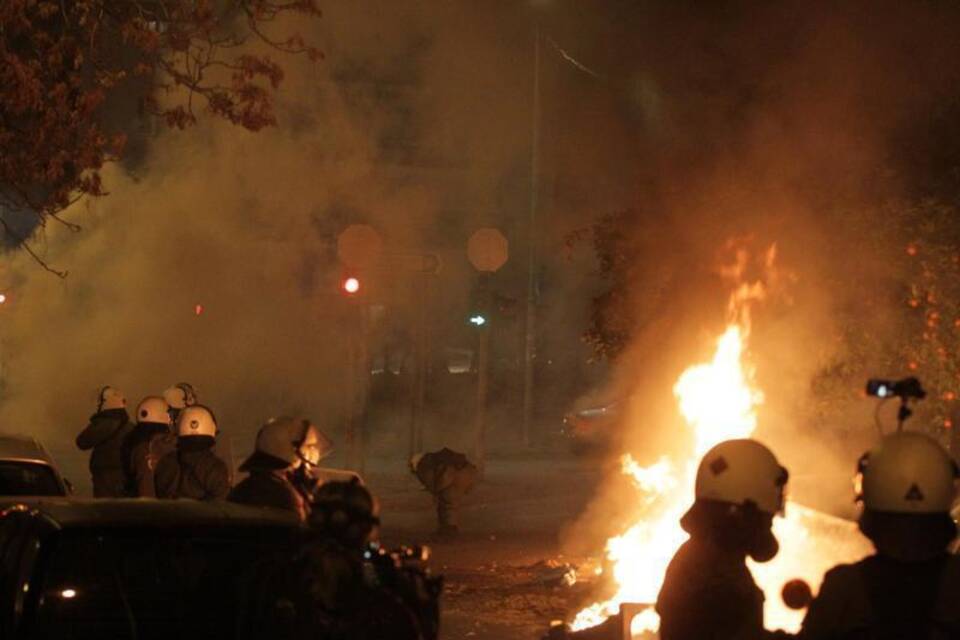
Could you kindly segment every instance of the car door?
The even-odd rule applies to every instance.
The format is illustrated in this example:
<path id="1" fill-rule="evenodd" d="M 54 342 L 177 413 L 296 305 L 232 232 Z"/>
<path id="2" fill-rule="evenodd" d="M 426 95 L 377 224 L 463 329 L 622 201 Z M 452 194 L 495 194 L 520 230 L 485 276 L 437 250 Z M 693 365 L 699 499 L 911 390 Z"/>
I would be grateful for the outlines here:
<path id="1" fill-rule="evenodd" d="M 6 510 L 0 518 L 0 630 L 3 638 L 15 638 L 25 609 L 24 604 L 29 594 L 30 582 L 40 544 L 37 529 L 36 519 L 26 510 Z"/>

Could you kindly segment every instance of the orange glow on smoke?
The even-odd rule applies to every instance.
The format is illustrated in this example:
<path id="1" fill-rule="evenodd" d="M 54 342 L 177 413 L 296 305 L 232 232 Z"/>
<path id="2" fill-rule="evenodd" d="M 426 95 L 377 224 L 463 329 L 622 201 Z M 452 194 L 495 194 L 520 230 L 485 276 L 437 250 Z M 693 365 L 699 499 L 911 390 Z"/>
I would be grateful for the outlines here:
<path id="1" fill-rule="evenodd" d="M 573 631 L 590 628 L 617 614 L 622 603 L 655 604 L 669 561 L 688 536 L 680 527 L 679 520 L 692 503 L 696 468 L 701 457 L 713 446 L 726 439 L 750 437 L 757 427 L 757 410 L 765 398 L 756 384 L 748 355 L 750 324 L 749 304 L 765 298 L 764 284 L 738 285 L 730 301 L 728 326 L 716 341 L 712 360 L 690 366 L 681 374 L 673 389 L 682 415 L 693 436 L 693 446 L 686 456 L 675 460 L 664 457 L 648 467 L 641 466 L 627 453 L 622 458 L 622 471 L 631 478 L 642 499 L 637 500 L 633 526 L 620 535 L 608 539 L 605 552 L 616 593 L 607 600 L 595 603 L 578 612 L 570 626 Z M 751 570 L 765 594 L 765 626 L 796 631 L 804 613 L 788 609 L 780 597 L 781 587 L 792 579 L 801 578 L 817 589 L 824 572 L 836 562 L 862 557 L 868 550 L 855 531 L 855 525 L 788 502 L 785 517 L 775 519 L 774 531 L 782 547 L 777 559 L 762 565 L 751 563 Z M 645 637 L 659 628 L 659 618 L 652 607 L 634 618 L 630 629 L 635 638 Z M 739 253 L 732 274 L 738 278 L 744 273 L 744 256 Z M 766 254 L 765 267 L 772 270 L 776 254 L 773 248 Z"/>

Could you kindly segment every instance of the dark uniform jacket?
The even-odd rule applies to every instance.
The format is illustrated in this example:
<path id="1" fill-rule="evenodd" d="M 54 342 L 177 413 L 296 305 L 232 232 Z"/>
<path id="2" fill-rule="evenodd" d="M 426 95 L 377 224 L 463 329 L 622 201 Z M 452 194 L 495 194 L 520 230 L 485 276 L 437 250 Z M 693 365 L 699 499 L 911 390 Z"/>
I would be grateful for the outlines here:
<path id="1" fill-rule="evenodd" d="M 227 464 L 213 453 L 214 438 L 206 436 L 191 436 L 179 438 L 176 451 L 169 453 L 160 460 L 155 471 L 155 480 L 156 494 L 158 498 L 189 498 L 197 500 L 219 500 L 227 498 L 230 488 Z"/>
<path id="2" fill-rule="evenodd" d="M 125 436 L 123 444 L 123 452 L 125 479 L 125 495 L 132 497 L 156 497 L 154 478 L 154 472 L 160 459 L 176 448 L 176 438 L 170 431 L 168 425 L 157 423 L 139 423 Z"/>
<path id="3" fill-rule="evenodd" d="M 305 520 L 308 512 L 308 506 L 300 493 L 291 483 L 288 477 L 287 463 L 258 452 L 253 454 L 239 469 L 250 474 L 230 491 L 227 499 L 232 502 L 256 506 L 269 507 L 296 512 L 301 520 Z"/>
<path id="4" fill-rule="evenodd" d="M 945 554 L 924 562 L 902 562 L 877 554 L 854 564 L 840 565 L 828 571 L 818 594 L 810 606 L 799 636 L 802 640 L 935 640 L 960 639 L 960 558 Z"/>
<path id="5" fill-rule="evenodd" d="M 266 560 L 244 591 L 251 594 L 244 608 L 244 626 L 239 637 L 245 640 L 269 638 L 273 640 L 313 639 L 322 640 L 424 640 L 415 614 L 392 589 L 372 582 L 366 575 L 361 549 L 346 548 L 335 540 L 314 535 L 288 556 Z"/>
<path id="6" fill-rule="evenodd" d="M 89 465 L 93 483 L 94 497 L 120 497 L 124 495 L 125 478 L 122 447 L 124 439 L 132 428 L 126 409 L 119 408 L 98 412 L 91 417 L 88 425 L 76 438 L 76 446 L 84 451 L 92 449 Z"/>
<path id="7" fill-rule="evenodd" d="M 655 609 L 661 617 L 660 640 L 749 640 L 787 637 L 765 631 L 763 624 L 763 610 L 764 596 L 753 580 L 744 555 L 727 551 L 709 540 L 692 538 L 681 546 L 668 567 Z"/>

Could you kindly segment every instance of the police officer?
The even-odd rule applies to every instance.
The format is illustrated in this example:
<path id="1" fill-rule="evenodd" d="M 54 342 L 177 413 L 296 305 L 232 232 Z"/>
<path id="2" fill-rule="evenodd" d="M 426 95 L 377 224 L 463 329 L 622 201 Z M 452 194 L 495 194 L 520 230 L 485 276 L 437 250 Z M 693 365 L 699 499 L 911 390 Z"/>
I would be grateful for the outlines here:
<path id="1" fill-rule="evenodd" d="M 773 517 L 782 511 L 784 504 L 784 488 L 789 475 L 768 448 L 755 440 L 737 439 L 719 443 L 705 455 L 698 468 L 695 484 L 695 502 L 681 520 L 681 526 L 691 537 L 679 549 L 668 567 L 656 605 L 661 621 L 659 636 L 662 640 L 722 640 L 790 637 L 778 632 L 766 632 L 763 625 L 763 593 L 755 583 L 746 563 L 748 556 L 759 562 L 770 561 L 780 547 L 772 532 Z"/>
<path id="2" fill-rule="evenodd" d="M 886 437 L 860 460 L 858 471 L 858 498 L 864 505 L 859 522 L 860 530 L 874 543 L 877 553 L 853 564 L 838 566 L 827 572 L 818 595 L 811 604 L 799 635 L 804 640 L 837 639 L 945 640 L 960 638 L 960 561 L 946 550 L 958 532 L 949 512 L 956 495 L 957 466 L 944 449 L 935 441 L 920 433 L 900 432 Z"/>
<path id="3" fill-rule="evenodd" d="M 156 497 L 154 478 L 154 472 L 160 459 L 176 448 L 176 439 L 172 431 L 168 404 L 162 397 L 150 396 L 143 399 L 136 410 L 137 425 L 124 437 L 123 452 L 125 475 L 125 494 L 132 497 Z"/>
<path id="4" fill-rule="evenodd" d="M 115 388 L 106 385 L 99 391 L 97 410 L 91 417 L 88 425 L 76 438 L 76 446 L 83 451 L 92 450 L 89 463 L 94 497 L 120 497 L 124 495 L 125 480 L 122 447 L 124 439 L 132 428 L 126 408 L 126 399 L 123 393 Z"/>
<path id="5" fill-rule="evenodd" d="M 257 435 L 254 453 L 240 466 L 240 470 L 249 474 L 246 478 L 236 485 L 228 496 L 228 500 L 238 503 L 282 509 L 294 512 L 304 521 L 309 511 L 309 503 L 291 481 L 291 474 L 304 464 L 313 455 L 309 449 L 302 449 L 312 426 L 308 420 L 283 416 L 269 420 L 263 425 Z"/>
<path id="6" fill-rule="evenodd" d="M 155 484 L 158 498 L 191 498 L 197 500 L 217 500 L 226 498 L 230 490 L 228 466 L 213 451 L 216 441 L 217 427 L 216 420 L 211 410 L 201 405 L 192 405 L 180 412 L 177 424 L 177 450 L 169 453 L 160 460 L 155 471 Z"/>
<path id="7" fill-rule="evenodd" d="M 198 402 L 196 393 L 192 385 L 188 383 L 182 382 L 167 388 L 163 393 L 163 397 L 170 407 L 171 419 L 172 424 L 176 424 L 181 411 L 188 407 L 196 405 Z"/>
<path id="8" fill-rule="evenodd" d="M 437 536 L 444 538 L 455 537 L 459 532 L 459 524 L 458 513 L 465 496 L 475 487 L 479 473 L 477 467 L 470 463 L 465 455 L 445 447 L 439 451 L 427 453 L 418 453 L 411 457 L 409 464 L 411 472 L 415 474 L 425 489 L 433 495 L 437 510 L 438 525 Z"/>

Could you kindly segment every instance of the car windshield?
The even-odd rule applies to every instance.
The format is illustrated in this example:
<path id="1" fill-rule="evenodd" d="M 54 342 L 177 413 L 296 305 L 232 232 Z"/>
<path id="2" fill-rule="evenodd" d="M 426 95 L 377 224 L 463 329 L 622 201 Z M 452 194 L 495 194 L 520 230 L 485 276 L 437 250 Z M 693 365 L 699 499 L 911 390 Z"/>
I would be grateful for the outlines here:
<path id="1" fill-rule="evenodd" d="M 62 496 L 64 492 L 53 470 L 46 464 L 22 461 L 0 460 L 0 495 L 9 496 Z"/>
<path id="2" fill-rule="evenodd" d="M 280 527 L 245 527 L 200 530 L 192 528 L 111 532 L 67 529 L 60 534 L 42 569 L 34 637 L 69 639 L 121 639 L 235 638 L 239 617 L 246 596 L 263 564 L 287 551 L 293 541 L 293 530 Z"/>

